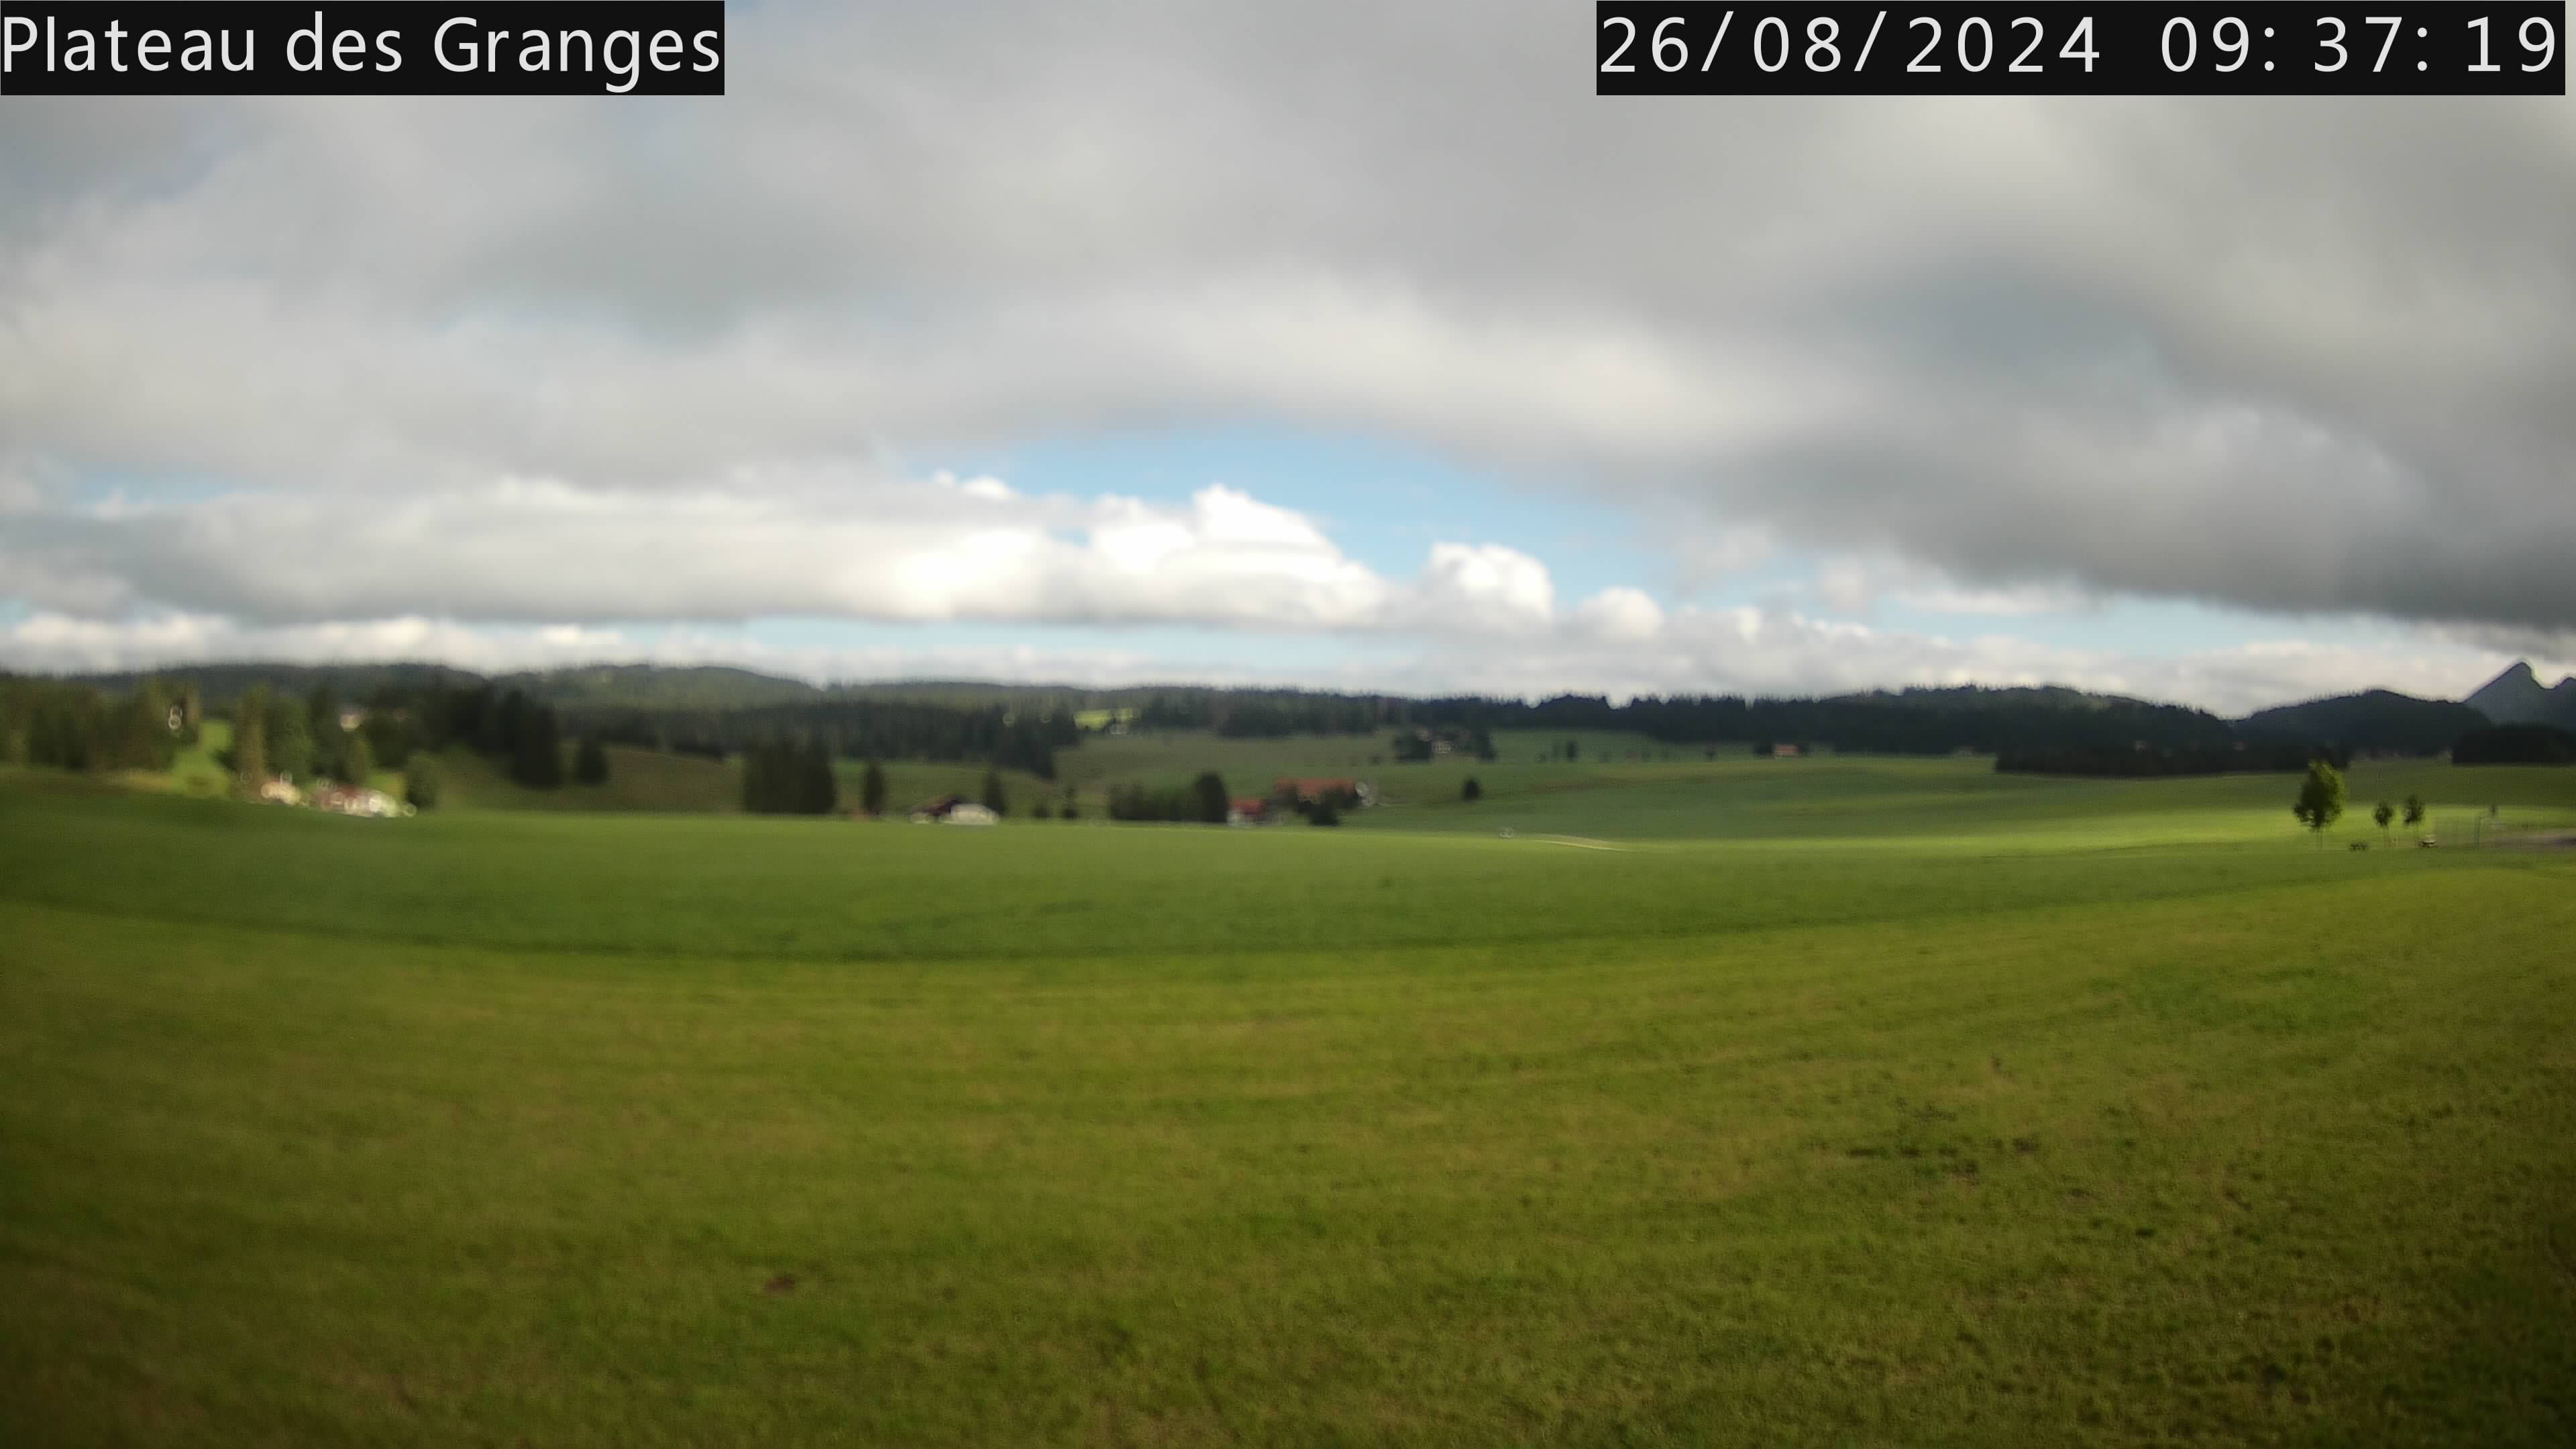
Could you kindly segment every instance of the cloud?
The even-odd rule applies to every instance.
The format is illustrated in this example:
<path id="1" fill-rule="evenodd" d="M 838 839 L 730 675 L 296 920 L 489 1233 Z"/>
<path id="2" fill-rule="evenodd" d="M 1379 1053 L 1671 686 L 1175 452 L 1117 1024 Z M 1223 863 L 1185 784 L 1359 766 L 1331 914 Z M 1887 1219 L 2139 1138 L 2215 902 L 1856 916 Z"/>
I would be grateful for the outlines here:
<path id="1" fill-rule="evenodd" d="M 1646 630 L 1643 600 L 1614 589 L 1587 601 L 1555 630 L 1529 635 L 1456 634 L 1428 644 L 1398 639 L 1378 657 L 1303 664 L 1265 662 L 1266 652 L 1217 643 L 1195 657 L 1120 646 L 1112 635 L 1087 644 L 896 643 L 859 647 L 781 646 L 752 631 L 683 624 L 596 626 L 472 625 L 415 615 L 356 622 L 247 626 L 224 616 L 167 611 L 108 621 L 41 611 L 0 625 L 0 666 L 58 672 L 146 669 L 245 659 L 319 662 L 437 661 L 488 672 L 619 662 L 737 665 L 816 682 L 968 678 L 1107 687 L 1175 682 L 1338 689 L 1360 692 L 1469 693 L 1536 699 L 1562 693 L 1806 696 L 1908 686 L 2056 684 L 2196 705 L 2232 715 L 2291 700 L 2386 686 L 2429 697 L 2458 697 L 2500 672 L 2510 655 L 2463 651 L 2434 636 L 2373 649 L 2278 639 L 2152 658 L 2040 645 L 2005 635 L 1954 636 L 1822 620 L 1785 610 L 1680 608 Z M 2576 670 L 2574 653 L 2537 660 L 2544 680 Z"/>
<path id="2" fill-rule="evenodd" d="M 1775 98 L 1608 101 L 1589 94 L 1583 17 L 1539 0 L 1236 7 L 1149 3 L 1102 16 L 1009 1 L 971 6 L 759 7 L 734 19 L 726 103 L 563 99 L 121 102 L 15 97 L 0 172 L 0 591 L 67 616 L 173 607 L 283 625 L 413 615 L 488 620 L 738 619 L 777 608 L 861 618 L 1213 623 L 1255 629 L 1545 630 L 1564 623 L 1539 560 L 1462 542 L 1404 581 L 1357 566 L 1279 502 L 1204 492 L 1184 508 L 884 483 L 963 445 L 1246 417 L 1423 442 L 1525 488 L 1570 488 L 1643 519 L 1687 583 L 1787 548 L 1901 563 L 1926 610 L 2000 615 L 2103 595 L 2183 597 L 2283 615 L 2367 614 L 2549 641 L 2576 622 L 2576 119 L 2563 101 Z M 52 480 L 141 480 L 132 517 L 68 513 Z M 1594 632 L 1663 639 L 1683 624 L 1598 595 L 1574 612 Z"/>
<path id="3" fill-rule="evenodd" d="M 1620 640 L 1645 640 L 1654 638 L 1664 629 L 1666 613 L 1650 596 L 1634 588 L 1618 586 L 1605 589 L 1583 601 L 1575 611 L 1574 622 L 1578 629 L 1604 638 Z"/>
<path id="4" fill-rule="evenodd" d="M 1435 542 L 1418 577 L 1390 580 L 1350 558 L 1306 516 L 1218 483 L 1175 506 L 1123 496 L 1024 495 L 995 478 L 906 480 L 853 474 L 743 480 L 695 491 L 596 491 L 549 479 L 517 479 L 401 500 L 238 492 L 186 503 L 139 503 L 125 499 L 26 514 L 0 544 L 0 592 L 53 612 L 101 619 L 153 608 L 293 625 L 423 614 L 477 623 L 720 621 L 801 616 L 898 623 L 990 622 L 1205 626 L 1273 632 L 1527 632 L 1556 626 L 1553 582 L 1541 561 L 1500 545 Z"/>

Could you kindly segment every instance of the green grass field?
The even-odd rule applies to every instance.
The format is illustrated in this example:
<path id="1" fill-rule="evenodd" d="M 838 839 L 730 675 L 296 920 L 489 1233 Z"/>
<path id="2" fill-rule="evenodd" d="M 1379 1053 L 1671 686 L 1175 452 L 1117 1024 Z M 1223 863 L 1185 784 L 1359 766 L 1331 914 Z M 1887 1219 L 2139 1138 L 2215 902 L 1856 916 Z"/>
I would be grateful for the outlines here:
<path id="1" fill-rule="evenodd" d="M 2281 776 L 2122 784 L 1996 777 L 1978 761 L 1681 759 L 1546 766 L 1508 751 L 1491 764 L 1379 768 L 1397 802 L 1335 830 L 1024 823 L 982 832 L 856 821 L 463 808 L 392 822 L 0 778 L 0 1443 L 17 1444 L 2564 1445 L 2576 1422 L 2576 850 L 2461 848 L 2490 805 L 2504 823 L 2576 822 L 2576 772 L 2363 765 L 2329 846 L 2302 837 Z M 2444 849 L 2342 850 L 2374 798 L 2432 799 Z M 1284 772 L 1310 744 L 1244 742 L 1218 768 Z M 1091 779 L 1188 770 L 1140 742 Z"/>

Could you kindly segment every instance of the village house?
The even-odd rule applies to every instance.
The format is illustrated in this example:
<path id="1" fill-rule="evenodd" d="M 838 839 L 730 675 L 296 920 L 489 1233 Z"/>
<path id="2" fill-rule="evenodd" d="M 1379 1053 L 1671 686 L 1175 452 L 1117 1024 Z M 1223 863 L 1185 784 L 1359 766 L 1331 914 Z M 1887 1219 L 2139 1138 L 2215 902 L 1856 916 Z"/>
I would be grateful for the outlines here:
<path id="1" fill-rule="evenodd" d="M 998 823 L 1000 816 L 988 807 L 955 795 L 946 795 L 927 802 L 913 811 L 909 818 L 913 824 L 993 825 Z"/>
<path id="2" fill-rule="evenodd" d="M 375 818 L 391 818 L 407 813 L 409 808 L 384 792 L 371 789 L 325 784 L 316 788 L 309 801 L 314 808 L 348 815 Z"/>
<path id="3" fill-rule="evenodd" d="M 1230 801 L 1227 819 L 1228 825 L 1262 825 L 1271 818 L 1268 801 L 1255 797 L 1239 797 Z"/>

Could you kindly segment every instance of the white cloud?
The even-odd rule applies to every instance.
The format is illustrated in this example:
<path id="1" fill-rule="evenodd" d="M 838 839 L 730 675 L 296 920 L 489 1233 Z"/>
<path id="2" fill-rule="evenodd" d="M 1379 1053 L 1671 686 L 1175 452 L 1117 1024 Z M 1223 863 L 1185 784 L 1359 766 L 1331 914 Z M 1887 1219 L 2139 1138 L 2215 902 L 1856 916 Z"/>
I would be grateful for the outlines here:
<path id="1" fill-rule="evenodd" d="M 1186 681 L 1382 691 L 1393 681 L 1407 694 L 1470 692 L 1534 699 L 1568 691 L 1611 695 L 1702 693 L 1802 696 L 1908 686 L 2055 684 L 2192 704 L 2232 715 L 2291 700 L 2386 686 L 2429 697 L 2458 697 L 2500 671 L 2513 655 L 2463 651 L 2436 637 L 2380 648 L 2324 647 L 2288 638 L 2155 658 L 2045 646 L 2004 635 L 1957 637 L 1822 620 L 1780 610 L 1680 608 L 1645 632 L 1639 602 L 1614 589 L 1585 602 L 1559 629 L 1527 635 L 1458 635 L 1370 659 L 1304 666 L 1265 663 L 1263 650 L 1218 645 L 1190 658 L 1119 647 L 1111 635 L 1092 645 L 880 645 L 861 648 L 776 646 L 754 633 L 692 625 L 476 626 L 412 616 L 348 623 L 247 627 L 220 616 L 167 612 L 111 622 L 42 612 L 0 626 L 0 666 L 51 671 L 116 670 L 253 658 L 324 662 L 438 661 L 487 672 L 605 662 L 726 663 L 823 683 L 856 680 L 963 678 L 1105 686 Z M 2576 656 L 2535 660 L 2544 680 L 2576 671 Z"/>
<path id="2" fill-rule="evenodd" d="M 0 593 L 60 613 L 103 617 L 156 607 L 291 624 L 421 614 L 488 622 L 750 619 L 791 615 L 902 623 L 987 622 L 1195 625 L 1281 631 L 1544 631 L 1556 622 L 1552 580 L 1540 561 L 1502 546 L 1434 543 L 1418 578 L 1392 581 L 1350 558 L 1306 516 L 1222 485 L 1207 485 L 1178 506 L 1122 496 L 1025 495 L 994 479 L 906 481 L 849 473 L 745 488 L 608 492 L 548 479 L 507 479 L 484 488 L 437 491 L 388 506 L 368 498 L 236 493 L 190 503 L 113 503 L 35 513 L 0 544 Z"/>
<path id="3" fill-rule="evenodd" d="M 724 107 L 525 98 L 463 113 L 428 101 L 216 101 L 125 108 L 20 97 L 0 172 L 0 434 L 16 456 L 80 469 L 183 470 L 243 488 L 410 495 L 529 475 L 606 493 L 674 487 L 765 465 L 845 465 L 918 444 L 1245 415 L 1396 435 L 1499 464 L 1567 464 L 1591 492 L 1647 509 L 1679 559 L 1736 553 L 1746 537 L 1903 555 L 1980 591 L 2042 585 L 2541 629 L 2576 621 L 2576 415 L 2576 121 L 2558 101 L 2262 102 L 1707 98 L 1688 107 L 1605 101 L 1562 83 L 1566 34 L 1556 5 L 1428 0 L 1419 6 L 1147 7 L 1116 23 L 1033 5 L 766 10 L 740 18 L 730 57 L 742 84 Z M 1437 42 L 1452 62 L 1428 91 L 1402 45 Z"/>
<path id="4" fill-rule="evenodd" d="M 1655 638 L 1665 627 L 1666 613 L 1651 597 L 1638 589 L 1614 585 L 1586 599 L 1576 608 L 1574 620 L 1579 629 L 1608 639 L 1643 640 Z"/>
<path id="5" fill-rule="evenodd" d="M 1554 590 L 1547 568 L 1536 559 L 1504 546 L 1442 542 L 1433 544 L 1410 611 L 1421 626 L 1514 632 L 1547 627 L 1555 619 Z"/>

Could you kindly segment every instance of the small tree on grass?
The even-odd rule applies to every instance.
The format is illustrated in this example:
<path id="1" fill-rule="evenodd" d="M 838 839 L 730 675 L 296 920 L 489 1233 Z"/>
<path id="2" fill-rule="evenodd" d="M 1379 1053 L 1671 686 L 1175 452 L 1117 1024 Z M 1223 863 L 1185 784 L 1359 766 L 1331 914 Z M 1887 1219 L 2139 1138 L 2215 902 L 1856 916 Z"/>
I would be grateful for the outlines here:
<path id="1" fill-rule="evenodd" d="M 2389 802 L 2381 801 L 2373 809 L 2373 820 L 2383 832 L 2384 841 L 2388 834 L 2389 826 L 2396 813 L 2395 809 Z"/>
<path id="2" fill-rule="evenodd" d="M 1336 827 L 1341 823 L 1339 811 L 1329 794 L 1317 800 L 1308 814 L 1309 824 L 1316 826 L 1331 826 Z"/>
<path id="3" fill-rule="evenodd" d="M 1047 798 L 1042 795 L 1037 798 L 1032 807 L 1031 814 L 1034 819 L 1043 820 L 1051 818 L 1052 810 Z"/>
<path id="4" fill-rule="evenodd" d="M 2420 826 L 2426 818 L 2426 805 L 2419 795 L 2410 795 L 2403 804 L 2403 821 L 2411 831 Z"/>
<path id="5" fill-rule="evenodd" d="M 1069 786 L 1064 794 L 1060 814 L 1061 818 L 1069 821 L 1081 818 L 1075 792 Z"/>
<path id="6" fill-rule="evenodd" d="M 1483 792 L 1480 784 L 1476 778 L 1470 776 L 1464 781 L 1461 792 L 1462 800 L 1468 803 L 1473 803 L 1480 799 Z"/>
<path id="7" fill-rule="evenodd" d="M 861 781 L 862 809 L 870 816 L 882 815 L 888 794 L 887 780 L 881 764 L 872 757 L 866 764 Z"/>
<path id="8" fill-rule="evenodd" d="M 419 810 L 435 809 L 440 797 L 440 778 L 436 758 L 424 752 L 412 755 L 406 765 L 404 780 L 405 801 Z"/>
<path id="9" fill-rule="evenodd" d="M 268 779 L 269 769 L 266 747 L 266 717 L 269 706 L 267 691 L 258 685 L 244 692 L 236 709 L 231 753 L 233 765 L 243 789 L 255 794 Z"/>
<path id="10" fill-rule="evenodd" d="M 1202 823 L 1225 824 L 1229 813 L 1230 798 L 1220 775 L 1212 770 L 1198 776 L 1192 786 L 1197 818 Z"/>
<path id="11" fill-rule="evenodd" d="M 604 785 L 608 781 L 609 768 L 603 745 L 596 736 L 586 736 L 580 743 L 576 754 L 574 777 L 577 783 L 588 786 Z"/>
<path id="12" fill-rule="evenodd" d="M 819 738 L 808 740 L 796 754 L 797 780 L 796 803 L 800 813 L 823 815 L 832 813 L 838 805 L 838 786 L 828 747 Z"/>
<path id="13" fill-rule="evenodd" d="M 346 735 L 339 761 L 342 781 L 350 786 L 362 789 L 366 787 L 375 767 L 372 748 L 365 733 L 351 732 Z"/>
<path id="14" fill-rule="evenodd" d="M 2293 807 L 2294 816 L 2307 826 L 2321 845 L 2323 831 L 2343 814 L 2346 796 L 2344 777 L 2328 762 L 2320 759 L 2311 761 Z"/>
<path id="15" fill-rule="evenodd" d="M 989 769 L 982 784 L 981 803 L 998 817 L 1007 813 L 1007 797 L 997 770 Z"/>

